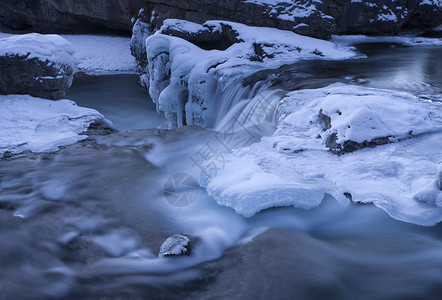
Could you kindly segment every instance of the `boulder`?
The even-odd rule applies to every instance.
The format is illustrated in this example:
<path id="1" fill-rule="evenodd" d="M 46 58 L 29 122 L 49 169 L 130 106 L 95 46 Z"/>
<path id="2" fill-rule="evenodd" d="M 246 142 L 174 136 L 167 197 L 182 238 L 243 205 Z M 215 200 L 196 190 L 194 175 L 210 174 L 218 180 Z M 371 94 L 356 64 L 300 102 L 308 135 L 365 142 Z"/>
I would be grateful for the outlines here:
<path id="1" fill-rule="evenodd" d="M 70 43 L 57 35 L 43 35 L 35 34 L 30 34 L 13 36 L 8 38 L 0 39 L 0 94 L 27 94 L 37 97 L 55 100 L 65 98 L 65 90 L 71 86 L 73 75 L 75 68 L 75 61 L 72 56 L 73 52 Z"/>
<path id="2" fill-rule="evenodd" d="M 190 246 L 189 244 L 190 240 L 187 236 L 179 234 L 176 234 L 166 239 L 163 243 L 160 248 L 159 255 L 159 257 L 169 256 L 188 255 L 190 252 Z"/>

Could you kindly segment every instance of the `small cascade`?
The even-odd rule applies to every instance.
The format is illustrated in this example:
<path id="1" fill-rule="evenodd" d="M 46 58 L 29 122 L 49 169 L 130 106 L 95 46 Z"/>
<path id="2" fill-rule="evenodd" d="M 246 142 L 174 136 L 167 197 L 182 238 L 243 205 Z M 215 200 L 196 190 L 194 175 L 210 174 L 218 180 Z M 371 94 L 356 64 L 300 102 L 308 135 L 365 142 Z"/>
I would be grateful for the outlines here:
<path id="1" fill-rule="evenodd" d="M 279 104 L 282 98 L 286 95 L 285 91 L 278 89 L 270 89 L 269 83 L 261 81 L 254 84 L 253 87 L 243 86 L 242 81 L 237 81 L 226 88 L 231 90 L 223 93 L 217 102 L 217 114 L 215 119 L 215 123 L 213 127 L 216 131 L 224 132 L 230 130 L 236 132 L 246 131 L 257 137 L 269 135 L 274 132 L 279 115 L 278 110 Z"/>

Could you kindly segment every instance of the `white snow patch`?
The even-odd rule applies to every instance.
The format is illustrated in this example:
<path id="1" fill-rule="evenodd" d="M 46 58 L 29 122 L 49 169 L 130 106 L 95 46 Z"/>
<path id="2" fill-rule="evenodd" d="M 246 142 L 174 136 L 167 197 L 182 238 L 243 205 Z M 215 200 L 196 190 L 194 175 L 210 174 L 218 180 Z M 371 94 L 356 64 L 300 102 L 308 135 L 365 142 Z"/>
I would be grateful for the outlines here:
<path id="1" fill-rule="evenodd" d="M 420 4 L 421 6 L 424 5 L 436 6 L 440 8 L 442 8 L 442 0 L 422 0 Z"/>
<path id="2" fill-rule="evenodd" d="M 137 65 L 135 59 L 131 54 L 130 47 L 131 38 L 110 36 L 88 35 L 63 35 L 61 36 L 70 42 L 74 51 L 74 56 L 79 63 L 78 66 L 78 71 L 93 75 L 117 74 L 124 73 L 136 73 Z"/>
<path id="3" fill-rule="evenodd" d="M 101 114 L 92 109 L 77 106 L 74 101 L 66 100 L 52 101 L 34 97 L 27 95 L 0 95 L 0 155 L 8 151 L 14 153 L 18 153 L 27 150 L 35 152 L 55 151 L 60 146 L 69 145 L 86 138 L 87 136 L 79 134 L 87 130 L 88 126 L 95 121 L 101 121 L 106 122 L 111 125 L 110 121 L 105 120 Z"/>

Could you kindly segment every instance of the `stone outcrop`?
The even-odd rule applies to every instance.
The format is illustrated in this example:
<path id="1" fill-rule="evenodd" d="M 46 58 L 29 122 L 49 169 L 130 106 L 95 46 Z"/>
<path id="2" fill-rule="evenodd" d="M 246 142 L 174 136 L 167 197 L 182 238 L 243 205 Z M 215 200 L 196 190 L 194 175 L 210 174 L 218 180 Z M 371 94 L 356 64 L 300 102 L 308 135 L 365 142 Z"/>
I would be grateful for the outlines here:
<path id="1" fill-rule="evenodd" d="M 72 55 L 73 51 L 69 42 L 57 35 L 43 35 L 35 34 L 30 34 L 13 36 L 8 38 L 0 39 L 0 94 L 28 94 L 32 96 L 37 97 L 55 100 L 65 98 L 65 90 L 71 86 L 75 67 L 75 61 Z"/>
<path id="2" fill-rule="evenodd" d="M 438 1 L 402 0 L 374 0 L 368 1 L 334 0 L 313 1 L 303 0 L 288 0 L 275 4 L 256 1 L 229 0 L 225 1 L 196 0 L 192 1 L 168 0 L 119 0 L 99 1 L 77 0 L 0 0 L 0 23 L 9 29 L 45 32 L 76 32 L 107 32 L 129 34 L 140 9 L 144 9 L 147 20 L 157 30 L 165 19 L 182 19 L 202 24 L 208 20 L 223 20 L 241 23 L 252 26 L 263 26 L 289 30 L 305 35 L 327 39 L 332 34 L 394 34 L 404 30 L 426 30 L 438 26 L 442 17 L 442 8 Z"/>
<path id="3" fill-rule="evenodd" d="M 0 56 L 0 94 L 28 94 L 32 96 L 37 97 L 55 100 L 65 98 L 65 90 L 71 86 L 73 71 L 70 66 L 64 66 L 60 69 L 55 66 L 48 61 L 42 61 L 36 58 L 28 59 L 24 56 Z"/>

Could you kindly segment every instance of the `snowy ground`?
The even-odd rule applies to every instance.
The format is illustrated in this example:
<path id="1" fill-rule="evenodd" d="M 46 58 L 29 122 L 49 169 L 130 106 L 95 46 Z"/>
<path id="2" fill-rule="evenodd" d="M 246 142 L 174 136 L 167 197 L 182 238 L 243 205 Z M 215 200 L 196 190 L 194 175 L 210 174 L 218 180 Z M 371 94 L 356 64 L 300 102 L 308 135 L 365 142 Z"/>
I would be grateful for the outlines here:
<path id="1" fill-rule="evenodd" d="M 74 50 L 74 56 L 78 62 L 78 71 L 93 75 L 99 75 L 125 73 L 136 73 L 136 69 L 137 65 L 135 59 L 131 54 L 130 49 L 130 38 L 106 36 L 88 35 L 60 35 L 70 42 Z"/>

